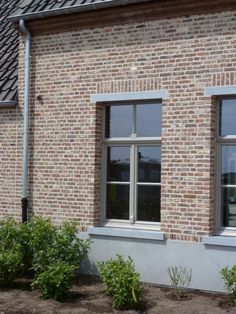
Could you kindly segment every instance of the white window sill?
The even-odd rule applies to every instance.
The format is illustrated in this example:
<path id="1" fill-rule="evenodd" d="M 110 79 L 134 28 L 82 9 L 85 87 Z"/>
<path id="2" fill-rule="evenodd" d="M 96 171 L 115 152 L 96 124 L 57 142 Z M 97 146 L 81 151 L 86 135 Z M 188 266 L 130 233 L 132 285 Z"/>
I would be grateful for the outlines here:
<path id="1" fill-rule="evenodd" d="M 113 228 L 105 227 L 88 227 L 88 233 L 91 235 L 106 236 L 119 237 L 130 238 L 145 239 L 163 241 L 165 240 L 165 235 L 163 232 L 157 231 L 142 230 L 132 229 Z"/>
<path id="2" fill-rule="evenodd" d="M 236 237 L 228 236 L 219 236 L 215 235 L 217 236 L 204 236 L 202 239 L 203 243 L 206 245 L 226 246 L 231 247 L 236 247 Z"/>

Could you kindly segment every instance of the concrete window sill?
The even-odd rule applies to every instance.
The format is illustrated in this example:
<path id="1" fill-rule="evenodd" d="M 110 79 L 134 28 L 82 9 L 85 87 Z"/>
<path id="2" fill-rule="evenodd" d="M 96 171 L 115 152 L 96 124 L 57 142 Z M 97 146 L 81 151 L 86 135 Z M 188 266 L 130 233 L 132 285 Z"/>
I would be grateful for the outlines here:
<path id="1" fill-rule="evenodd" d="M 162 232 L 158 231 L 140 230 L 120 228 L 99 227 L 89 227 L 87 232 L 91 235 L 103 236 L 114 237 L 134 238 L 141 239 L 147 239 L 151 240 L 164 241 L 165 239 L 165 234 Z"/>
<path id="2" fill-rule="evenodd" d="M 202 239 L 204 244 L 207 245 L 225 246 L 232 247 L 236 247 L 236 237 L 228 236 L 204 236 Z"/>

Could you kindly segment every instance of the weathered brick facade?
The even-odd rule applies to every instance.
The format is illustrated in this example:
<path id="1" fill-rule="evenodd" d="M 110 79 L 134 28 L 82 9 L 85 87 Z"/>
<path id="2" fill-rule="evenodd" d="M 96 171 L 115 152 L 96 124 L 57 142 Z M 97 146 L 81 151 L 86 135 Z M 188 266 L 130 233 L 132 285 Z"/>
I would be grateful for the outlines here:
<path id="1" fill-rule="evenodd" d="M 170 98 L 163 101 L 162 162 L 161 228 L 166 234 L 168 238 L 191 241 L 199 241 L 202 235 L 211 234 L 214 228 L 215 197 L 214 193 L 215 171 L 216 103 L 209 97 L 204 97 L 204 87 L 214 85 L 236 85 L 236 12 L 222 12 L 128 24 L 102 27 L 47 35 L 38 35 L 33 38 L 32 56 L 30 135 L 29 182 L 30 207 L 38 214 L 50 217 L 56 222 L 70 218 L 80 218 L 83 227 L 99 224 L 101 189 L 102 106 L 91 102 L 91 94 L 156 90 L 165 89 L 169 91 Z M 22 110 L 22 93 L 19 107 L 15 110 L 0 110 L 0 176 L 1 192 L 0 197 L 1 215 L 9 214 L 20 215 Z M 19 81 L 23 83 L 23 42 L 20 46 L 20 56 Z"/>

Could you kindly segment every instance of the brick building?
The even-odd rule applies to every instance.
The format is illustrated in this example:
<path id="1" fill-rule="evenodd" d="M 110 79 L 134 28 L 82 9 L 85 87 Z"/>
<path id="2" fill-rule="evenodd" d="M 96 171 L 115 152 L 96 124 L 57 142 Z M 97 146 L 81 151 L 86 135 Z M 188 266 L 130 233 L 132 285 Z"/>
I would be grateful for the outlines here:
<path id="1" fill-rule="evenodd" d="M 29 201 L 29 212 L 49 217 L 57 223 L 65 219 L 80 219 L 84 237 L 91 237 L 93 241 L 86 271 L 95 272 L 95 261 L 120 253 L 132 256 L 144 281 L 168 284 L 167 266 L 176 265 L 191 267 L 194 272 L 190 287 L 213 290 L 223 290 L 223 285 L 219 273 L 220 267 L 236 264 L 236 185 L 235 181 L 236 165 L 236 24 L 235 1 L 177 1 L 172 0 L 154 1 L 31 1 L 25 0 L 20 3 L 17 10 L 9 19 L 17 28 L 21 19 L 32 37 L 30 67 L 29 110 L 29 144 L 27 194 Z M 18 86 L 19 98 L 18 105 L 13 109 L 0 109 L 0 118 L 3 122 L 0 126 L 0 145 L 4 157 L 0 157 L 1 187 L 0 202 L 3 216 L 8 214 L 21 218 L 21 181 L 23 113 L 24 102 L 25 36 L 21 33 L 19 48 Z"/>

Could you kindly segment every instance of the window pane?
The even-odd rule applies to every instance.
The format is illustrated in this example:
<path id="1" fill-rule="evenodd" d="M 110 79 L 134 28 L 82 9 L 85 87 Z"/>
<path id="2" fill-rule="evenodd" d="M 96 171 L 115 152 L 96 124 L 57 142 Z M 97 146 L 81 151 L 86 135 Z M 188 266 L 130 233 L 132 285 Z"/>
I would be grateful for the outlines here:
<path id="1" fill-rule="evenodd" d="M 138 208 L 137 217 L 139 221 L 141 221 L 160 222 L 160 195 L 161 187 L 159 186 L 146 186 L 138 185 Z"/>
<path id="2" fill-rule="evenodd" d="M 106 121 L 105 136 L 106 138 L 121 137 L 130 137 L 130 136 L 132 132 L 132 124 L 133 106 L 131 105 L 125 105 L 123 106 L 110 106 L 106 107 Z"/>
<path id="3" fill-rule="evenodd" d="M 222 99 L 220 114 L 220 134 L 221 136 L 232 135 L 236 135 L 236 99 L 224 99 L 223 101 Z"/>
<path id="4" fill-rule="evenodd" d="M 136 129 L 137 136 L 142 137 L 154 137 L 152 136 L 160 137 L 161 135 L 161 104 L 146 104 L 144 105 L 137 105 L 136 108 L 136 125 L 137 131 Z"/>
<path id="5" fill-rule="evenodd" d="M 222 188 L 222 201 L 223 219 L 223 226 L 228 227 L 236 227 L 236 187 L 229 187 L 225 188 Z"/>
<path id="6" fill-rule="evenodd" d="M 138 182 L 160 182 L 161 170 L 161 148 L 159 147 L 152 147 L 144 146 L 138 148 Z"/>
<path id="7" fill-rule="evenodd" d="M 107 150 L 107 181 L 116 181 L 129 182 L 130 178 L 130 147 L 108 147 Z"/>
<path id="8" fill-rule="evenodd" d="M 221 157 L 222 162 L 221 169 L 221 181 L 223 185 L 236 185 L 236 146 L 228 146 L 224 145 L 226 146 L 222 146 Z"/>
<path id="9" fill-rule="evenodd" d="M 129 185 L 125 185 L 107 184 L 107 190 L 106 211 L 106 218 L 109 219 L 116 219 L 129 220 Z"/>

